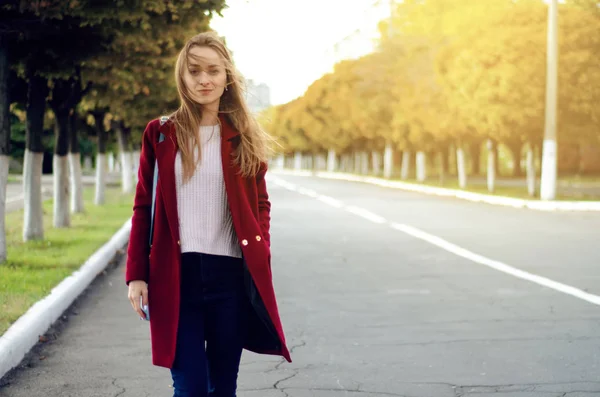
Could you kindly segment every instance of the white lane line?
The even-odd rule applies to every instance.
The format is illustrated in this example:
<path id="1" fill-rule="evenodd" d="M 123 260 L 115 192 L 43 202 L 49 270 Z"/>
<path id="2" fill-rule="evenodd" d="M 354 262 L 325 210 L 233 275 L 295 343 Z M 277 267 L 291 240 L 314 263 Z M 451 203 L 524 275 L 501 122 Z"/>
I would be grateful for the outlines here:
<path id="1" fill-rule="evenodd" d="M 594 295 L 574 287 L 540 276 L 513 267 L 502 262 L 491 259 L 475 253 L 443 239 L 408 225 L 403 224 L 391 223 L 390 226 L 395 229 L 434 245 L 458 256 L 465 258 L 474 262 L 527 281 L 570 295 L 594 304 L 600 305 L 600 296 Z"/>
<path id="2" fill-rule="evenodd" d="M 319 195 L 317 198 L 318 200 L 330 205 L 336 208 L 342 208 L 345 206 L 344 205 L 341 201 L 328 196 L 323 195 Z"/>
<path id="3" fill-rule="evenodd" d="M 301 188 L 295 188 L 296 186 L 277 178 L 273 181 L 279 185 L 285 187 L 291 186 L 295 189 L 292 190 L 311 197 L 315 197 L 320 201 L 338 208 L 344 209 L 348 212 L 378 224 L 386 224 L 392 228 L 429 243 L 456 255 L 474 262 L 520 279 L 528 281 L 583 300 L 596 305 L 600 305 L 600 296 L 588 293 L 580 289 L 531 273 L 516 268 L 499 261 L 494 260 L 475 253 L 441 238 L 423 231 L 412 226 L 387 221 L 384 217 L 380 216 L 360 207 L 344 205 L 342 201 L 326 196 L 317 194 L 312 190 Z"/>
<path id="4" fill-rule="evenodd" d="M 352 206 L 346 206 L 345 209 L 346 211 L 364 218 L 378 224 L 384 224 L 387 222 L 386 219 L 367 210 L 358 207 Z"/>
<path id="5" fill-rule="evenodd" d="M 300 187 L 297 189 L 298 193 L 305 195 L 312 198 L 317 198 L 318 196 L 318 194 L 314 191 L 310 189 L 302 188 L 304 187 Z"/>

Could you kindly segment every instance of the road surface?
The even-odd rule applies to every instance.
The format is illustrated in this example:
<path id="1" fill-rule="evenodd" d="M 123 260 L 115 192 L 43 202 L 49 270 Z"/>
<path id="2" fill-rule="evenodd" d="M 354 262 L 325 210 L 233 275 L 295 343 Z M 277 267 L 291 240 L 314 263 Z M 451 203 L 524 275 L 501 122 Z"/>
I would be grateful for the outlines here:
<path id="1" fill-rule="evenodd" d="M 274 281 L 293 363 L 289 364 L 278 358 L 244 352 L 240 375 L 238 397 L 374 397 L 395 396 L 426 397 L 599 397 L 600 387 L 600 213 L 550 213 L 500 207 L 424 195 L 362 184 L 273 174 L 268 181 L 272 200 L 272 241 Z M 1 381 L 1 397 L 107 397 L 172 396 L 171 381 L 168 370 L 150 366 L 148 323 L 139 320 L 127 302 L 122 263 L 99 278 L 69 312 L 64 323 L 48 334 L 49 341 L 37 348 L 20 369 Z"/>

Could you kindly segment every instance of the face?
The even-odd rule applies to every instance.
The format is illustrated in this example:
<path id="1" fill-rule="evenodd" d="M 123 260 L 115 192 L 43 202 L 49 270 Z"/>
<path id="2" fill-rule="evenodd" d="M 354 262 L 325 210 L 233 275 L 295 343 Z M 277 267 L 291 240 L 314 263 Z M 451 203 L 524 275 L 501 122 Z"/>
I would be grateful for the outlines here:
<path id="1" fill-rule="evenodd" d="M 220 55 L 216 51 L 209 47 L 201 47 L 195 46 L 189 52 L 188 63 L 184 71 L 184 80 L 188 93 L 195 102 L 203 106 L 214 107 L 218 108 L 220 99 L 223 94 L 227 80 L 227 75 L 223 60 Z"/>

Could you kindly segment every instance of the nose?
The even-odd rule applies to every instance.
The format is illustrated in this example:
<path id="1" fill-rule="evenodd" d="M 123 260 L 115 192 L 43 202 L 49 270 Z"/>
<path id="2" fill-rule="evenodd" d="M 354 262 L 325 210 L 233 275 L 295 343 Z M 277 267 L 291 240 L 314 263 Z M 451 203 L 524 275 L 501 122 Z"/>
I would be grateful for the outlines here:
<path id="1" fill-rule="evenodd" d="M 211 82 L 210 78 L 206 72 L 203 71 L 199 73 L 198 80 L 199 84 L 205 87 L 208 86 Z"/>

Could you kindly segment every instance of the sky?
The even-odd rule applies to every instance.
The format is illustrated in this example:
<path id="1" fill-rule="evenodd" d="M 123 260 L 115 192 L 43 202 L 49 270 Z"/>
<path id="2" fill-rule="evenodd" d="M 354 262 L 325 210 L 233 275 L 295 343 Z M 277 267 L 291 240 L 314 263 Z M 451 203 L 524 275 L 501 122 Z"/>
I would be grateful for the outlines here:
<path id="1" fill-rule="evenodd" d="M 285 103 L 302 95 L 310 84 L 332 69 L 335 58 L 334 45 L 339 42 L 338 57 L 369 51 L 372 36 L 376 33 L 377 21 L 388 16 L 388 0 L 227 0 L 228 8 L 223 13 L 223 18 L 216 15 L 211 23 L 211 27 L 226 38 L 228 46 L 232 52 L 235 64 L 246 79 L 251 79 L 258 83 L 265 83 L 270 87 L 272 105 Z"/>

